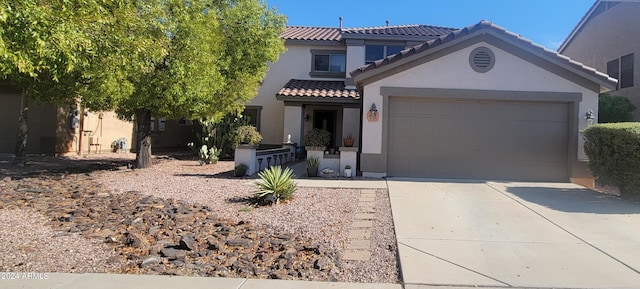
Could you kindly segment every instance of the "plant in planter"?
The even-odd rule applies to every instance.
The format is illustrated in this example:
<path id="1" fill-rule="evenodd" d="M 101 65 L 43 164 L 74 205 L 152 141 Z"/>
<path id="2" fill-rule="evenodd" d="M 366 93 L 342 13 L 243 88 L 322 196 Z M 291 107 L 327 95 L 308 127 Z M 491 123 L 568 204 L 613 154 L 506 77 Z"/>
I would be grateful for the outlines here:
<path id="1" fill-rule="evenodd" d="M 248 169 L 248 166 L 242 163 L 235 167 L 234 174 L 235 177 L 243 177 L 245 176 Z"/>
<path id="2" fill-rule="evenodd" d="M 331 135 L 328 131 L 320 129 L 315 128 L 305 134 L 304 139 L 305 146 L 314 147 L 324 147 L 328 145 L 331 139 Z"/>
<path id="3" fill-rule="evenodd" d="M 343 139 L 343 143 L 345 147 L 352 147 L 354 144 L 354 139 L 351 133 L 349 133 L 346 138 Z"/>
<path id="4" fill-rule="evenodd" d="M 350 178 L 352 175 L 351 167 L 350 165 L 346 165 L 345 168 L 344 173 L 345 177 L 346 177 Z"/>
<path id="5" fill-rule="evenodd" d="M 310 156 L 309 158 L 308 156 L 305 162 L 306 166 L 307 174 L 308 177 L 315 177 L 318 175 L 319 159 L 316 157 Z"/>
<path id="6" fill-rule="evenodd" d="M 241 144 L 258 145 L 262 141 L 262 137 L 255 127 L 250 125 L 244 125 L 246 126 L 241 126 L 236 130 L 235 135 L 234 142 L 236 146 Z"/>

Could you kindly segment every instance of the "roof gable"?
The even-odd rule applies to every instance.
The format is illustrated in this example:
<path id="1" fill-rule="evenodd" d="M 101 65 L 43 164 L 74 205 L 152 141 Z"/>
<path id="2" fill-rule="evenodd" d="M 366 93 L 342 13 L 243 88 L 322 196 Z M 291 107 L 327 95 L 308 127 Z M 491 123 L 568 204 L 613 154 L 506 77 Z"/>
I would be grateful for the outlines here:
<path id="1" fill-rule="evenodd" d="M 488 21 L 483 20 L 478 23 L 426 42 L 408 49 L 404 50 L 399 53 L 380 60 L 352 71 L 351 75 L 359 86 L 366 79 L 370 78 L 382 73 L 408 64 L 428 55 L 436 54 L 446 48 L 480 36 L 490 39 L 500 40 L 514 46 L 530 55 L 534 55 L 582 77 L 590 81 L 611 89 L 612 89 L 618 81 L 609 76 L 583 64 L 551 50 L 545 48 L 519 35 L 509 31 Z"/>
<path id="2" fill-rule="evenodd" d="M 563 42 L 558 49 L 561 54 L 565 49 L 572 41 L 581 31 L 584 26 L 592 19 L 600 14 L 622 2 L 635 3 L 640 4 L 639 0 L 627 0 L 607 1 L 597 0 L 585 14 L 568 36 Z"/>

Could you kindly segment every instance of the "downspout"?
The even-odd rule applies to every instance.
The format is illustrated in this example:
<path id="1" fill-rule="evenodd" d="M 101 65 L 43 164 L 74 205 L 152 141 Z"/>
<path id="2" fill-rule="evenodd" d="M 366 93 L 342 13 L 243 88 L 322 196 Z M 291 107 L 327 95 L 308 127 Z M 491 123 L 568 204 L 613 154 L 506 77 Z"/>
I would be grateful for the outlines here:
<path id="1" fill-rule="evenodd" d="M 361 163 L 362 146 L 363 142 L 363 122 L 364 104 L 364 100 L 363 89 L 362 91 L 358 88 L 356 83 L 356 90 L 357 88 L 359 95 L 360 93 L 360 102 L 359 133 L 358 152 L 356 155 L 356 167 L 359 168 L 355 171 L 357 176 L 362 176 Z"/>

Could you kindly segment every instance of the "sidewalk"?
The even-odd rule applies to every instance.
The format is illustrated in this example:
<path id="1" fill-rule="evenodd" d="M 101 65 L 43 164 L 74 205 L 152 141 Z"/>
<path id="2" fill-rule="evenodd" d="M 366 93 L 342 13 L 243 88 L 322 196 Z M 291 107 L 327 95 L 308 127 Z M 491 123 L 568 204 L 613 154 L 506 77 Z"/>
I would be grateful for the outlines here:
<path id="1" fill-rule="evenodd" d="M 294 175 L 300 178 L 294 178 L 299 187 L 347 188 L 372 189 L 387 189 L 386 179 L 364 178 L 359 177 L 349 178 L 329 178 L 317 177 L 306 179 L 306 167 L 304 162 L 301 162 L 292 166 L 291 168 L 294 172 Z"/>
<path id="2" fill-rule="evenodd" d="M 15 273 L 16 275 L 4 272 L 0 281 L 0 289 L 18 288 L 35 289 L 47 288 L 56 289 L 82 289 L 86 288 L 101 289 L 136 289 L 140 288 L 171 289 L 187 287 L 191 289 L 248 289 L 252 288 L 283 289 L 303 288 L 316 289 L 345 289 L 349 288 L 360 289 L 370 288 L 375 289 L 402 289 L 402 285 L 396 284 L 352 283 L 326 282 L 297 281 L 289 280 L 250 279 L 234 278 L 199 277 L 190 277 L 146 275 L 102 274 L 90 273 L 84 274 L 62 273 L 41 273 L 22 279 L 23 273 Z M 48 278 L 39 280 L 27 278 Z M 6 280 L 13 277 L 17 279 Z"/>

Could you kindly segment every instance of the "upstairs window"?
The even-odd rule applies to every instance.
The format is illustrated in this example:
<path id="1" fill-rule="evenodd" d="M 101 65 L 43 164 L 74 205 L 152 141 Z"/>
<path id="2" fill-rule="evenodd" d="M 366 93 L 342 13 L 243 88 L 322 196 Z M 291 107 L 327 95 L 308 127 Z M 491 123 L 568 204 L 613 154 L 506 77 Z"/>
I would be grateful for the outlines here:
<path id="1" fill-rule="evenodd" d="M 634 84 L 634 54 L 631 54 L 621 57 L 620 62 L 620 88 L 632 87 Z"/>
<path id="2" fill-rule="evenodd" d="M 618 84 L 616 89 L 631 87 L 634 85 L 634 54 L 630 54 L 620 57 L 622 58 L 612 60 L 607 63 L 607 73 L 610 77 L 618 79 Z"/>
<path id="3" fill-rule="evenodd" d="M 312 51 L 312 70 L 310 74 L 311 76 L 326 77 L 344 77 L 346 70 L 346 56 L 345 51 Z"/>
<path id="4" fill-rule="evenodd" d="M 404 46 L 380 45 L 365 45 L 365 64 L 369 64 L 381 59 L 385 58 L 391 55 L 396 54 L 403 50 L 404 50 Z"/>

